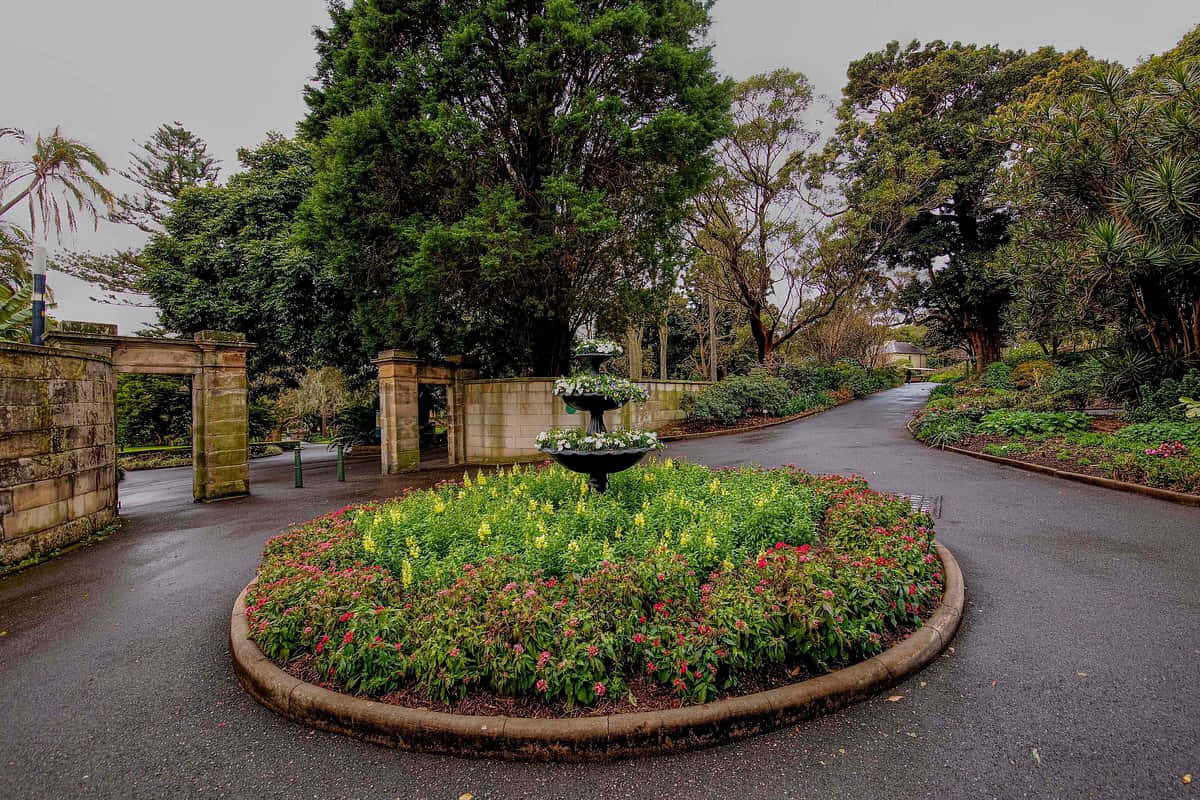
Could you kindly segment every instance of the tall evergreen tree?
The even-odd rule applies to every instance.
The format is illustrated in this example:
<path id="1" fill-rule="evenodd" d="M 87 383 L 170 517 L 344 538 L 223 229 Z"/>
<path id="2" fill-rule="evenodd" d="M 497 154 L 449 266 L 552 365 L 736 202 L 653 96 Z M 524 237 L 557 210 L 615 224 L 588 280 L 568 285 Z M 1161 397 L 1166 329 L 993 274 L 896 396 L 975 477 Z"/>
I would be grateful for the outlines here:
<path id="1" fill-rule="evenodd" d="M 1012 297 L 1011 283 L 994 265 L 994 255 L 1007 239 L 1012 212 L 993 197 L 997 171 L 1009 150 L 1010 142 L 979 134 L 987 121 L 1032 79 L 1059 65 L 1062 57 L 1049 47 L 1032 53 L 937 41 L 923 45 L 916 41 L 904 47 L 896 42 L 851 63 L 838 114 L 839 126 L 828 152 L 836 175 L 844 181 L 851 205 L 870 217 L 881 201 L 888 208 L 889 184 L 896 185 L 896 167 L 916 158 L 932 169 L 938 180 L 925 182 L 929 208 L 906 225 L 903 233 L 882 253 L 882 261 L 895 275 L 910 277 L 908 296 L 917 299 L 922 315 L 945 336 L 969 345 L 980 365 L 999 359 L 1006 308 Z"/>
<path id="2" fill-rule="evenodd" d="M 110 221 L 133 226 L 146 233 L 154 234 L 162 232 L 172 204 L 187 188 L 214 185 L 219 175 L 220 162 L 209 154 L 206 143 L 179 122 L 161 124 L 148 140 L 142 143 L 138 150 L 130 153 L 131 165 L 118 173 L 138 187 L 138 192 L 117 197 L 109 217 Z M 139 248 L 124 248 L 111 253 L 72 252 L 61 269 L 104 292 L 101 301 L 129 305 L 146 305 L 145 268 Z"/>
<path id="3" fill-rule="evenodd" d="M 409 0 L 332 6 L 333 24 L 319 35 L 317 80 L 307 93 L 310 112 L 300 130 L 321 140 L 318 181 L 302 215 L 303 238 L 354 292 L 361 335 L 374 347 L 408 346 L 428 354 L 463 352 L 477 356 L 489 372 L 558 374 L 568 367 L 571 339 L 578 326 L 617 301 L 621 284 L 656 285 L 677 258 L 672 249 L 685 206 L 709 176 L 708 147 L 728 129 L 729 86 L 716 77 L 709 48 L 701 40 L 710 23 L 710 0 L 613 0 L 603 3 L 550 0 Z"/>

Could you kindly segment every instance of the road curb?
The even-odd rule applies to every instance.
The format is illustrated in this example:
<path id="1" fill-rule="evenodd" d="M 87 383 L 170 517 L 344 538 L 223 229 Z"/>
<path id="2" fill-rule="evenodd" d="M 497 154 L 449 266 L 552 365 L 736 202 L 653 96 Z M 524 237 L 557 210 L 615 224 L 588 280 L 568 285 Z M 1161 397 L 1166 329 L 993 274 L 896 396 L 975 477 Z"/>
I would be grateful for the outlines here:
<path id="1" fill-rule="evenodd" d="M 1022 470 L 1050 476 L 1079 483 L 1096 486 L 1112 490 L 1136 494 L 1192 507 L 1200 507 L 1200 496 L 1186 493 L 1107 478 L 1062 470 L 1047 466 L 980 452 L 948 445 L 938 448 L 925 445 L 930 449 L 939 449 Z M 923 444 L 916 437 L 911 420 L 905 427 L 915 440 Z"/>
<path id="2" fill-rule="evenodd" d="M 797 414 L 767 422 L 750 426 L 713 431 L 686 434 L 664 435 L 659 437 L 660 441 L 667 443 L 703 439 L 756 431 L 779 426 L 810 417 L 847 405 L 863 398 L 854 398 L 849 400 L 835 403 L 835 405 L 808 410 Z"/>
<path id="3" fill-rule="evenodd" d="M 948 548 L 934 542 L 945 576 L 944 598 L 928 622 L 908 638 L 879 655 L 853 666 L 785 687 L 705 704 L 661 711 L 565 719 L 540 719 L 452 714 L 401 707 L 342 694 L 300 681 L 273 664 L 249 637 L 244 598 L 253 582 L 238 595 L 231 616 L 230 643 L 235 673 L 240 684 L 256 700 L 279 715 L 308 726 L 403 750 L 476 757 L 494 757 L 525 761 L 579 761 L 612 759 L 690 750 L 725 743 L 810 719 L 872 696 L 926 666 L 944 650 L 959 627 L 965 604 L 965 588 L 961 570 Z"/>

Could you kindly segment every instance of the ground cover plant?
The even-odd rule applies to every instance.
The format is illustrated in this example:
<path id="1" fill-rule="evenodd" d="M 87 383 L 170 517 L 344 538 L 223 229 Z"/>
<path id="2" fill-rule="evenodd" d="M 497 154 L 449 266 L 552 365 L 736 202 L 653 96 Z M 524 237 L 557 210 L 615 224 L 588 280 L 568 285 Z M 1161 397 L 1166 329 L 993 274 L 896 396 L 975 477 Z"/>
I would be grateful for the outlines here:
<path id="1" fill-rule="evenodd" d="M 585 480 L 558 467 L 518 468 L 408 494 L 389 502 L 349 508 L 295 528 L 269 541 L 257 581 L 246 596 L 251 637 L 276 662 L 303 661 L 340 688 L 386 698 L 406 691 L 423 703 L 451 703 L 474 694 L 524 698 L 566 709 L 610 703 L 646 686 L 685 702 L 704 702 L 749 684 L 768 670 L 825 671 L 878 653 L 935 607 L 942 590 L 941 565 L 931 550 L 932 522 L 902 500 L 873 492 L 859 479 L 813 476 L 793 469 L 717 471 L 665 461 L 613 475 L 606 495 L 588 491 Z"/>
<path id="2" fill-rule="evenodd" d="M 1144 387 L 1123 416 L 1090 417 L 1082 412 L 1062 410 L 1074 402 L 1084 406 L 1106 382 L 1102 363 L 1092 358 L 1072 367 L 1060 368 L 1036 358 L 999 369 L 987 369 L 978 383 L 939 384 L 931 394 L 926 408 L 916 414 L 911 427 L 916 438 L 931 446 L 944 447 L 950 445 L 1042 465 L 1183 492 L 1200 492 L 1200 421 L 1187 418 L 1188 403 L 1179 394 L 1191 387 L 1189 381 L 1200 381 L 1200 373 L 1186 373 L 1182 380 L 1167 379 Z M 995 388 L 1005 383 L 1001 378 L 1011 379 L 1012 389 Z"/>

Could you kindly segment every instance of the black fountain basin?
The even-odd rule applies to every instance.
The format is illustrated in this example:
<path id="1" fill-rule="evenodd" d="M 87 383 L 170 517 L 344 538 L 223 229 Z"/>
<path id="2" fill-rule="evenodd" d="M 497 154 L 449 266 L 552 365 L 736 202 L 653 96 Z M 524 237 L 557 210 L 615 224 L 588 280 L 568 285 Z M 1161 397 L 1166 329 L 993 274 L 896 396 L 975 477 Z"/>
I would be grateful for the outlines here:
<path id="1" fill-rule="evenodd" d="M 592 412 L 602 412 L 616 409 L 622 407 L 624 403 L 609 398 L 603 395 L 587 393 L 589 394 L 573 394 L 562 396 L 565 403 L 578 410 Z"/>
<path id="2" fill-rule="evenodd" d="M 607 475 L 628 470 L 640 462 L 653 448 L 646 447 L 615 450 L 582 451 L 576 450 L 567 450 L 557 451 L 543 448 L 542 451 L 553 458 L 569 471 L 590 475 L 593 489 L 603 492 L 607 489 Z"/>

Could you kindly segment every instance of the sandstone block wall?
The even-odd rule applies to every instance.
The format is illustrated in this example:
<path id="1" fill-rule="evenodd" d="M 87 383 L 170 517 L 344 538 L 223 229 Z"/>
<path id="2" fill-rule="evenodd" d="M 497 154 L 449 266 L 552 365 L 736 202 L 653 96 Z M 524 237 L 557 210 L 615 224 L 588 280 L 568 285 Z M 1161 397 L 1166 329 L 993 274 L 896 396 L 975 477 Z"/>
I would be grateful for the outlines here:
<path id="1" fill-rule="evenodd" d="M 113 521 L 116 508 L 114 400 L 115 381 L 111 362 L 102 356 L 0 342 L 0 566 L 73 543 Z"/>
<path id="2" fill-rule="evenodd" d="M 476 380 L 464 382 L 464 419 L 466 460 L 470 463 L 503 463 L 527 459 L 539 455 L 534 441 L 538 433 L 553 428 L 586 427 L 589 415 L 583 412 L 569 415 L 561 399 L 553 395 L 554 379 L 530 378 L 499 380 Z M 656 430 L 684 417 L 679 404 L 685 392 L 698 390 L 709 384 L 689 381 L 643 381 L 638 383 L 650 393 L 650 400 L 642 404 L 630 404 L 619 410 L 606 413 L 605 421 L 608 428 L 636 428 Z"/>

